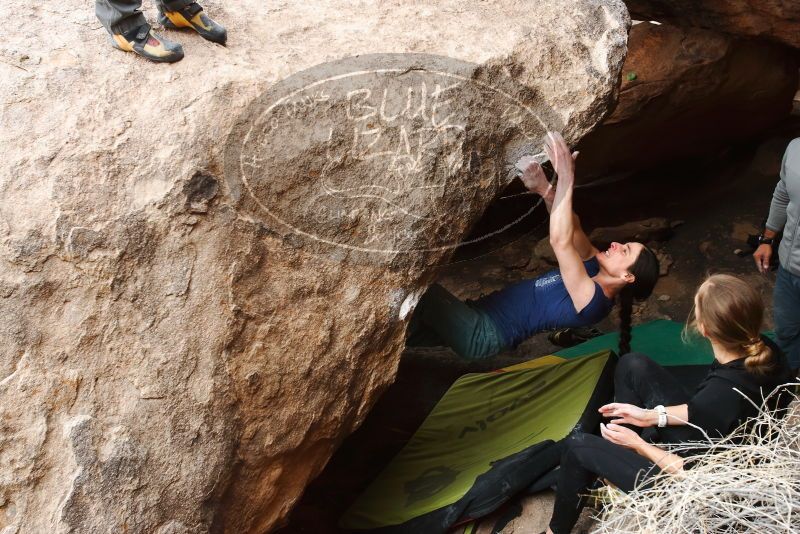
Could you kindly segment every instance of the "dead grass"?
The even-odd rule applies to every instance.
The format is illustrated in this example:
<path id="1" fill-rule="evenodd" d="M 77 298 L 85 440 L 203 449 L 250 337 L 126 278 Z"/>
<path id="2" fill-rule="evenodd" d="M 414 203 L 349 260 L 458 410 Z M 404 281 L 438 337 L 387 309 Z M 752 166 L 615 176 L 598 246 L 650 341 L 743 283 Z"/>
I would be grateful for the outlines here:
<path id="1" fill-rule="evenodd" d="M 762 409 L 752 425 L 744 426 L 725 439 L 712 442 L 708 453 L 690 458 L 696 462 L 692 468 L 676 475 L 662 474 L 657 477 L 655 484 L 646 489 L 638 489 L 628 494 L 610 488 L 604 492 L 605 507 L 593 532 L 597 534 L 644 533 L 661 534 L 684 533 L 736 533 L 780 534 L 800 532 L 800 405 L 796 396 L 785 418 Z"/>

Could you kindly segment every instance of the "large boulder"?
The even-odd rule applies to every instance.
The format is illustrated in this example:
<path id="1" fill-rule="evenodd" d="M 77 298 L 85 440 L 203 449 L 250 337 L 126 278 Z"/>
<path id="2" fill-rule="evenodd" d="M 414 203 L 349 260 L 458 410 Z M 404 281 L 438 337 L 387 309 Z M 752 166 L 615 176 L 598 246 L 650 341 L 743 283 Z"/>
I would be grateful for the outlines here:
<path id="1" fill-rule="evenodd" d="M 0 142 L 5 152 L 0 181 L 0 532 L 9 533 L 79 532 L 182 533 L 268 531 L 283 518 L 344 437 L 359 424 L 396 372 L 410 311 L 456 243 L 511 176 L 510 166 L 520 153 L 536 151 L 545 128 L 562 129 L 573 144 L 598 123 L 614 100 L 626 47 L 629 16 L 620 0 L 562 0 L 545 3 L 510 0 L 466 6 L 460 1 L 358 3 L 267 3 L 249 0 L 207 1 L 206 8 L 231 31 L 227 49 L 202 41 L 197 35 L 169 33 L 184 44 L 187 58 L 174 66 L 156 65 L 110 48 L 86 0 L 64 0 L 55 8 L 10 0 L 0 3 L 0 18 L 26 22 L 6 25 L 0 69 Z"/>
<path id="2" fill-rule="evenodd" d="M 713 31 L 647 23 L 633 25 L 629 38 L 629 52 L 623 69 L 618 106 L 599 128 L 580 142 L 579 175 L 582 180 L 640 170 L 697 156 L 710 155 L 721 148 L 752 137 L 786 118 L 792 109 L 793 97 L 798 86 L 798 58 L 788 49 L 774 43 L 735 38 Z"/>
<path id="3" fill-rule="evenodd" d="M 765 37 L 800 49 L 800 3 L 795 0 L 625 0 L 632 16 L 640 20 L 651 20 L 679 25 L 713 29 L 736 35 L 751 37 Z"/>

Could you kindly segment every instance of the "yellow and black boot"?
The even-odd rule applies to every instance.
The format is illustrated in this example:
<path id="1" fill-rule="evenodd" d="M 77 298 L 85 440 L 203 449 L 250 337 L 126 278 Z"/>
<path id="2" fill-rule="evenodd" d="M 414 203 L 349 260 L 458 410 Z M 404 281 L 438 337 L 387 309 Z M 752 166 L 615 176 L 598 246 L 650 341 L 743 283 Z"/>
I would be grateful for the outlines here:
<path id="1" fill-rule="evenodd" d="M 153 33 L 149 24 L 145 24 L 124 33 L 112 33 L 110 37 L 112 46 L 121 50 L 134 53 L 152 61 L 170 63 L 179 61 L 185 56 L 181 45 Z"/>
<path id="2" fill-rule="evenodd" d="M 224 45 L 226 41 L 227 35 L 225 28 L 207 16 L 200 5 L 196 1 L 178 10 L 170 10 L 168 2 L 162 9 L 159 22 L 163 24 L 165 28 L 174 29 L 189 28 L 194 30 L 207 40 Z"/>

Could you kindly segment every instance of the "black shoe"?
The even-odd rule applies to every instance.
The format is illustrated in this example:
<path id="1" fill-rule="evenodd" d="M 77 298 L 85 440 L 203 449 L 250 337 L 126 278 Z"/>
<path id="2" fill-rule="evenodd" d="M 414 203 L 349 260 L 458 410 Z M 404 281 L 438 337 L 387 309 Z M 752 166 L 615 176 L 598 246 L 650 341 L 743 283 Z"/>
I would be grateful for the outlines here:
<path id="1" fill-rule="evenodd" d="M 169 29 L 189 28 L 193 29 L 205 39 L 220 44 L 224 45 L 226 41 L 227 33 L 225 28 L 208 17 L 204 12 L 202 8 L 196 1 L 179 10 L 175 11 L 171 11 L 163 10 L 159 18 L 159 22 Z"/>
<path id="2" fill-rule="evenodd" d="M 601 331 L 593 327 L 580 327 L 578 328 L 566 328 L 553 331 L 548 336 L 548 340 L 555 345 L 566 348 L 571 347 L 603 334 Z"/>
<path id="3" fill-rule="evenodd" d="M 111 45 L 123 51 L 132 52 L 151 61 L 171 63 L 179 61 L 185 56 L 181 45 L 153 33 L 148 23 L 124 33 L 111 33 L 110 38 Z"/>

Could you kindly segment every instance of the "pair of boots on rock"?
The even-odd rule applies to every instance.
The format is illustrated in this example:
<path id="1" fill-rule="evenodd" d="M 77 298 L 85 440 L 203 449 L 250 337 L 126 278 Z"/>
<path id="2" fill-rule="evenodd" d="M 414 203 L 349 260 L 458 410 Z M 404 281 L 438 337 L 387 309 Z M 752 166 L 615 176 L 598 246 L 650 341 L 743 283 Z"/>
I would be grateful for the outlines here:
<path id="1" fill-rule="evenodd" d="M 155 33 L 138 10 L 142 0 L 97 0 L 97 16 L 105 23 L 104 17 L 110 12 L 112 17 L 130 12 L 130 16 L 120 24 L 106 26 L 109 31 L 111 45 L 118 49 L 136 54 L 152 61 L 170 63 L 178 61 L 185 56 L 181 45 Z M 209 41 L 224 45 L 227 37 L 226 29 L 206 15 L 202 7 L 196 2 L 160 0 L 158 4 L 159 10 L 159 23 L 168 29 L 188 29 L 196 31 L 200 36 Z"/>

